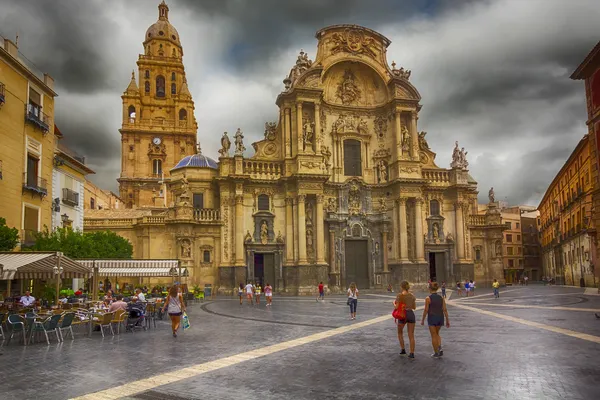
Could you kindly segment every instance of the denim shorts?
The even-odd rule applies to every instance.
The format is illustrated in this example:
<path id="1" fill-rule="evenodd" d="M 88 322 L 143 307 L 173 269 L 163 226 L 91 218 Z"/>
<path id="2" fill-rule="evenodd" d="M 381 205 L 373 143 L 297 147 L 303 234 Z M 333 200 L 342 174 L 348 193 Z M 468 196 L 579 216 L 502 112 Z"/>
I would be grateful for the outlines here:
<path id="1" fill-rule="evenodd" d="M 444 316 L 429 315 L 427 318 L 428 325 L 431 326 L 444 326 Z"/>

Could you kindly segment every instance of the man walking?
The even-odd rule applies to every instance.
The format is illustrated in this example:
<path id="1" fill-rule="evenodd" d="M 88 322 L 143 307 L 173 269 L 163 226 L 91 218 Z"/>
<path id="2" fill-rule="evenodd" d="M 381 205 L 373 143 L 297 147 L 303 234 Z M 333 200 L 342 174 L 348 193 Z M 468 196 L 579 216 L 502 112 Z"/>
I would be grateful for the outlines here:
<path id="1" fill-rule="evenodd" d="M 495 298 L 499 298 L 499 289 L 500 285 L 496 278 L 495 280 L 494 278 L 493 284 L 492 284 L 494 296 Z"/>
<path id="2" fill-rule="evenodd" d="M 318 302 L 320 300 L 324 301 L 324 286 L 322 281 L 321 281 L 318 286 L 319 295 L 317 299 Z"/>

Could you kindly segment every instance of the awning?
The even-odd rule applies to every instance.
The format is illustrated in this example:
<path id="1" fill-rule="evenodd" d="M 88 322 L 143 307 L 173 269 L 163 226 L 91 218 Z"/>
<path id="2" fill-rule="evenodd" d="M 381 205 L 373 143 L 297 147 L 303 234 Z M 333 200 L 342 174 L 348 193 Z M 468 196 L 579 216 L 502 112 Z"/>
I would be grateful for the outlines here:
<path id="1" fill-rule="evenodd" d="M 58 266 L 58 262 L 59 256 L 57 252 L 0 252 L 0 280 L 25 279 L 55 279 L 54 267 Z M 61 275 L 62 278 L 87 278 L 91 276 L 93 271 L 80 263 L 62 255 L 60 257 L 60 266 L 63 271 Z"/>
<path id="2" fill-rule="evenodd" d="M 90 268 L 98 267 L 98 276 L 108 276 L 143 277 L 170 277 L 179 275 L 179 261 L 175 259 L 145 260 L 119 259 L 101 259 L 93 260 L 88 259 L 84 260 L 78 260 L 78 262 Z M 183 273 L 184 268 L 182 268 L 182 277 Z"/>

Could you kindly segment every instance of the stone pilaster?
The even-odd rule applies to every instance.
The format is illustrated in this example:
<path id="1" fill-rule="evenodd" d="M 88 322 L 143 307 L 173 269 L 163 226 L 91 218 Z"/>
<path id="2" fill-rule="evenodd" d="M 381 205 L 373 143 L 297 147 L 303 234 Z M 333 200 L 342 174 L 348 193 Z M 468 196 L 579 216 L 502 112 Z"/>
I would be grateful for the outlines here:
<path id="1" fill-rule="evenodd" d="M 417 111 L 412 111 L 411 114 L 411 130 L 410 128 L 411 142 L 412 142 L 410 154 L 411 154 L 412 158 L 418 160 L 419 158 L 419 146 L 417 128 Z"/>
<path id="2" fill-rule="evenodd" d="M 336 269 L 336 262 L 335 241 L 335 232 L 333 231 L 329 231 L 329 273 L 331 274 L 337 272 Z"/>
<path id="3" fill-rule="evenodd" d="M 456 235 L 457 257 L 459 261 L 464 260 L 465 256 L 464 235 L 464 228 L 463 209 L 461 201 L 460 202 L 455 203 L 455 219 Z"/>
<path id="4" fill-rule="evenodd" d="M 416 198 L 415 203 L 415 222 L 415 237 L 416 235 L 415 246 L 416 246 L 415 253 L 416 258 L 419 262 L 424 260 L 424 241 L 423 230 L 422 211 L 422 207 L 424 202 L 422 198 Z"/>
<path id="5" fill-rule="evenodd" d="M 286 221 L 285 219 L 286 227 L 286 264 L 293 264 L 294 260 L 294 251 L 293 214 L 293 199 L 289 197 L 285 199 L 286 207 Z"/>
<path id="6" fill-rule="evenodd" d="M 324 198 L 322 194 L 318 194 L 316 197 L 316 237 L 317 241 L 316 250 L 316 259 L 318 264 L 325 264 L 324 251 L 325 244 L 324 235 L 324 215 L 323 204 Z"/>
<path id="7" fill-rule="evenodd" d="M 401 198 L 398 200 L 399 208 L 399 221 L 400 229 L 399 233 L 400 243 L 400 262 L 408 261 L 408 252 L 407 229 L 407 219 L 406 204 L 407 198 Z"/>
<path id="8" fill-rule="evenodd" d="M 382 244 L 380 247 L 383 254 L 383 270 L 384 274 L 389 272 L 388 261 L 387 238 L 388 232 L 383 230 L 382 235 Z"/>
<path id="9" fill-rule="evenodd" d="M 296 106 L 297 106 L 297 111 L 296 115 L 297 119 L 296 125 L 297 129 L 297 139 L 296 137 L 297 143 L 297 149 L 298 149 L 297 153 L 298 153 L 302 152 L 303 146 L 303 131 L 302 133 L 303 127 L 303 106 L 301 102 L 298 102 Z"/>
<path id="10" fill-rule="evenodd" d="M 243 194 L 239 194 L 235 196 L 235 248 L 236 252 L 235 259 L 235 264 L 239 266 L 244 264 L 244 240 L 243 211 Z"/>
<path id="11" fill-rule="evenodd" d="M 297 210 L 298 218 L 297 216 L 298 224 L 298 264 L 307 264 L 306 234 L 305 207 L 306 195 L 298 195 L 297 199 L 298 205 Z"/>
<path id="12" fill-rule="evenodd" d="M 285 108 L 284 112 L 285 114 L 285 129 L 284 127 L 285 136 L 284 141 L 286 149 L 286 156 L 291 157 L 292 157 L 292 153 L 291 132 L 291 111 L 289 108 Z"/>
<path id="13" fill-rule="evenodd" d="M 402 155 L 402 144 L 401 121 L 401 112 L 399 111 L 395 111 L 394 114 L 394 122 L 395 138 L 396 144 L 395 142 L 396 154 L 396 159 L 399 159 Z"/>

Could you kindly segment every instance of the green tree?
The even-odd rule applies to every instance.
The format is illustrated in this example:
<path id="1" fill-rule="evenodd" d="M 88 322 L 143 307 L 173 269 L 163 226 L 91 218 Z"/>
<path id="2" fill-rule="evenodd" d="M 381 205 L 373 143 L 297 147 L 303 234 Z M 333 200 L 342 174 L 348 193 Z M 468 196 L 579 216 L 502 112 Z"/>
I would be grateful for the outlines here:
<path id="1" fill-rule="evenodd" d="M 0 218 L 0 251 L 12 251 L 17 245 L 19 241 L 19 237 L 18 230 L 14 228 L 7 227 L 5 218 Z"/>
<path id="2" fill-rule="evenodd" d="M 131 258 L 133 253 L 133 247 L 129 241 L 113 232 L 109 231 L 98 231 L 86 233 L 76 230 L 65 228 L 57 228 L 54 232 L 47 229 L 37 234 L 35 244 L 27 249 L 33 251 L 62 251 L 68 257 L 76 259 L 85 258 L 118 258 L 120 259 Z"/>

